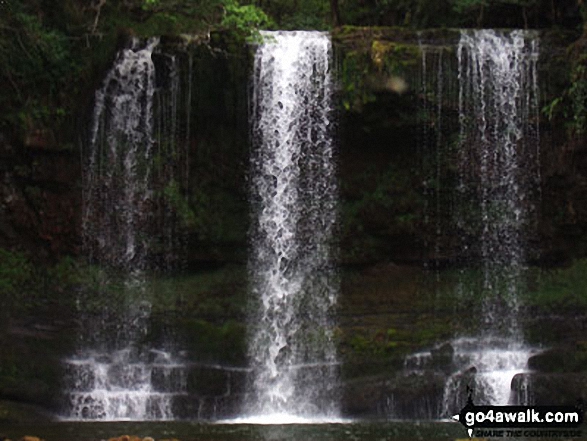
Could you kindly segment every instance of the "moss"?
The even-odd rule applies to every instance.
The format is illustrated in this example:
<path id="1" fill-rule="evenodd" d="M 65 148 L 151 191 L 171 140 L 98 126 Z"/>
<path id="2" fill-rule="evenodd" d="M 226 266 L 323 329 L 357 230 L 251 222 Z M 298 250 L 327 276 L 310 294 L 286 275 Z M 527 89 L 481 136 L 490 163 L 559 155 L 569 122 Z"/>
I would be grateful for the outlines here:
<path id="1" fill-rule="evenodd" d="M 227 317 L 243 317 L 246 300 L 246 273 L 244 268 L 239 266 L 228 266 L 215 270 L 197 273 L 190 275 L 170 277 L 155 277 L 151 279 L 148 290 L 153 293 L 153 309 L 154 313 L 165 312 L 176 312 L 183 313 L 198 317 L 204 317 L 210 320 L 220 320 Z"/>
<path id="2" fill-rule="evenodd" d="M 579 259 L 574 262 L 568 267 L 542 271 L 534 285 L 533 289 L 529 291 L 524 300 L 525 304 L 529 307 L 534 307 L 547 312 L 551 311 L 568 309 L 577 310 L 583 310 L 587 309 L 587 259 Z"/>
<path id="3" fill-rule="evenodd" d="M 231 320 L 227 321 L 221 325 L 217 325 L 205 320 L 199 319 L 184 319 L 179 321 L 178 326 L 183 330 L 183 334 L 187 336 L 187 348 L 191 355 L 191 358 L 200 362 L 209 362 L 236 365 L 244 365 L 246 356 L 245 327 L 242 323 Z"/>
<path id="4" fill-rule="evenodd" d="M 407 79 L 413 76 L 420 62 L 421 54 L 418 45 L 393 42 L 382 40 L 375 39 L 366 41 L 359 47 L 353 48 L 345 44 L 344 49 L 340 49 L 340 63 L 341 67 L 339 74 L 343 92 L 343 107 L 347 110 L 362 111 L 365 105 L 376 101 L 376 93 L 389 92 L 401 94 L 407 90 Z"/>

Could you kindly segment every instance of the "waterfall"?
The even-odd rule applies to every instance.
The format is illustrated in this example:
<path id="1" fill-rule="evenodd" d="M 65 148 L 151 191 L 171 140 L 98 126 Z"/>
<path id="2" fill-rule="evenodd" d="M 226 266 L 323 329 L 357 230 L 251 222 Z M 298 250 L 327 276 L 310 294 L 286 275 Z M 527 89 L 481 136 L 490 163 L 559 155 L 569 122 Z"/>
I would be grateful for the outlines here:
<path id="1" fill-rule="evenodd" d="M 526 266 L 531 248 L 529 242 L 536 229 L 536 214 L 540 183 L 539 165 L 537 64 L 539 53 L 537 36 L 532 32 L 521 31 L 501 32 L 490 30 L 462 31 L 458 51 L 460 141 L 459 158 L 460 182 L 459 236 L 463 239 L 462 251 L 473 261 L 480 262 L 481 282 L 476 286 L 461 287 L 461 291 L 474 293 L 482 297 L 480 335 L 475 338 L 461 338 L 453 341 L 454 362 L 458 372 L 449 378 L 445 388 L 444 413 L 450 415 L 461 408 L 466 398 L 464 389 L 467 381 L 475 388 L 475 402 L 505 405 L 510 401 L 511 382 L 515 374 L 525 371 L 532 350 L 525 345 L 519 322 L 520 297 L 524 289 Z"/>
<path id="2" fill-rule="evenodd" d="M 83 244 L 95 275 L 95 285 L 78 294 L 79 319 L 84 323 L 76 354 L 65 361 L 65 403 L 64 418 L 74 420 L 145 420 L 174 418 L 173 403 L 176 397 L 186 394 L 186 373 L 182 366 L 167 351 L 141 346 L 149 331 L 151 301 L 145 272 L 155 265 L 151 260 L 160 260 L 159 266 L 166 270 L 176 259 L 176 225 L 172 208 L 162 195 L 171 187 L 177 188 L 179 150 L 177 137 L 179 84 L 177 62 L 172 56 L 168 63 L 168 81 L 157 81 L 155 65 L 152 58 L 159 39 L 152 39 L 142 46 L 134 40 L 131 47 L 121 51 L 96 94 L 93 118 L 88 144 L 84 149 L 83 192 Z"/>
<path id="3" fill-rule="evenodd" d="M 107 262 L 113 266 L 128 271 L 144 269 L 147 245 L 143 232 L 145 227 L 143 208 L 149 200 L 151 170 L 149 166 L 152 153 L 153 97 L 155 89 L 155 69 L 150 55 L 159 41 L 153 38 L 142 50 L 128 49 L 120 52 L 114 66 L 108 73 L 103 83 L 103 87 L 96 92 L 93 120 L 91 129 L 89 155 L 84 173 L 84 207 L 82 223 L 84 246 L 93 261 Z"/>
<path id="4" fill-rule="evenodd" d="M 324 32 L 263 32 L 265 43 L 258 46 L 255 53 L 251 112 L 253 150 L 251 162 L 251 182 L 250 191 L 252 203 L 251 249 L 249 265 L 252 296 L 250 325 L 249 357 L 252 368 L 252 397 L 245 405 L 244 414 L 267 417 L 266 421 L 277 422 L 276 414 L 303 417 L 335 417 L 338 412 L 335 394 L 337 387 L 337 369 L 332 320 L 338 289 L 337 275 L 333 263 L 335 250 L 334 239 L 337 205 L 337 184 L 335 174 L 332 109 L 332 51 L 329 36 Z"/>

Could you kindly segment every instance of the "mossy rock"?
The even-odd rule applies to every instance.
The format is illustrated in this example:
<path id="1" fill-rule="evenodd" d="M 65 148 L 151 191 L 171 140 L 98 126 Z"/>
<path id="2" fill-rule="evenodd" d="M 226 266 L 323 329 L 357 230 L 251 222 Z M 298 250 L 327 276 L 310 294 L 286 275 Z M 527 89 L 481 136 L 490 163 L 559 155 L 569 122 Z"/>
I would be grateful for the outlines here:
<path id="1" fill-rule="evenodd" d="M 531 357 L 528 361 L 528 367 L 533 370 L 543 373 L 581 372 L 587 370 L 587 352 L 583 350 L 579 350 L 575 347 L 564 346 L 560 346 L 542 352 Z"/>
<path id="2" fill-rule="evenodd" d="M 189 350 L 192 359 L 201 362 L 206 362 L 221 363 L 231 365 L 242 365 L 245 361 L 246 345 L 245 338 L 246 334 L 245 327 L 242 323 L 238 323 L 234 321 L 228 321 L 221 325 L 216 325 L 201 319 L 199 320 L 187 320 L 179 324 L 184 329 Z"/>
<path id="3" fill-rule="evenodd" d="M 527 373 L 516 375 L 512 381 L 512 389 L 516 390 L 527 387 L 530 398 L 535 405 L 576 405 L 579 399 L 585 399 L 587 396 L 587 374 L 583 373 Z"/>

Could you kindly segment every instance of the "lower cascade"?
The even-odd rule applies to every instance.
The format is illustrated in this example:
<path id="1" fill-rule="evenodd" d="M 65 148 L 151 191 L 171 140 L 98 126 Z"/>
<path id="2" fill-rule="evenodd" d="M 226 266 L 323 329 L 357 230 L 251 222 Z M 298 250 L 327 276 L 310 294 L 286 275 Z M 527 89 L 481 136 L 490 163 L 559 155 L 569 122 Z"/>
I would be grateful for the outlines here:
<path id="1" fill-rule="evenodd" d="M 521 393 L 512 395 L 511 390 L 514 376 L 528 372 L 528 360 L 532 354 L 536 354 L 536 350 L 502 339 L 491 339 L 461 338 L 453 341 L 454 350 L 453 361 L 457 371 L 448 378 L 445 387 L 442 413 L 445 417 L 452 415 L 455 409 L 461 409 L 467 402 L 467 386 L 473 390 L 475 403 L 500 405 L 513 404 L 528 404 L 527 383 Z"/>
<path id="2" fill-rule="evenodd" d="M 334 255 L 333 235 L 336 221 L 336 186 L 332 131 L 332 51 L 329 37 L 325 32 L 263 32 L 264 43 L 258 46 L 255 55 L 252 104 L 252 126 L 253 142 L 251 192 L 253 221 L 250 234 L 252 246 L 249 262 L 252 296 L 250 321 L 249 358 L 252 371 L 250 385 L 252 392 L 243 409 L 247 421 L 273 423 L 335 418 L 339 414 L 336 396 L 338 368 L 334 344 L 332 317 L 338 290 L 337 276 L 332 262 Z"/>
<path id="3" fill-rule="evenodd" d="M 71 402 L 71 412 L 68 419 L 79 420 L 169 420 L 174 418 L 174 399 L 187 395 L 186 388 L 187 377 L 184 365 L 173 361 L 169 352 L 151 351 L 148 362 L 137 361 L 137 357 L 133 355 L 130 348 L 110 353 L 88 353 L 83 357 L 67 360 L 67 369 L 71 377 L 69 381 L 72 386 L 69 395 Z"/>

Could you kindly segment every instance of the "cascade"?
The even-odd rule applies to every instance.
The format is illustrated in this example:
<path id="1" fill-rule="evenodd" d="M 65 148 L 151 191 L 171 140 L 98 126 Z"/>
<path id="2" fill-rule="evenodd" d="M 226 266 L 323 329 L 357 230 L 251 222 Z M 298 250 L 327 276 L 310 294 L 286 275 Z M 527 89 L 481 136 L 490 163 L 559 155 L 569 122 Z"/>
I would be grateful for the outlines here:
<path id="1" fill-rule="evenodd" d="M 453 361 L 456 371 L 446 382 L 444 397 L 444 415 L 448 416 L 460 409 L 466 401 L 466 384 L 473 386 L 476 404 L 510 404 L 510 389 L 513 376 L 527 370 L 527 360 L 534 351 L 525 345 L 519 321 L 520 298 L 524 291 L 526 266 L 531 248 L 529 242 L 536 229 L 536 214 L 540 183 L 539 164 L 537 63 L 539 54 L 537 36 L 527 31 L 498 32 L 491 30 L 462 31 L 458 51 L 460 143 L 459 154 L 460 185 L 458 189 L 459 207 L 457 224 L 462 242 L 461 248 L 471 261 L 479 262 L 480 281 L 474 285 L 461 286 L 462 295 L 476 295 L 482 298 L 480 331 L 477 337 L 458 338 L 451 343 L 454 350 Z"/>
<path id="2" fill-rule="evenodd" d="M 178 106 L 179 86 L 177 61 L 172 57 L 168 59 L 166 81 L 157 78 L 152 56 L 158 44 L 158 39 L 152 39 L 142 46 L 136 39 L 130 48 L 121 50 L 96 95 L 93 118 L 87 145 L 84 149 L 85 160 L 83 174 L 83 232 L 84 248 L 96 273 L 96 288 L 78 295 L 79 318 L 84 324 L 75 355 L 65 361 L 65 389 L 64 420 L 137 420 L 170 419 L 174 417 L 174 400 L 186 394 L 186 373 L 183 365 L 168 350 L 141 347 L 141 340 L 148 334 L 151 304 L 145 271 L 153 266 L 152 259 L 157 260 L 160 268 L 167 269 L 177 261 L 177 226 L 172 209 L 160 195 L 161 186 L 177 188 L 181 173 L 181 161 L 176 160 L 184 146 L 178 134 Z"/>
<path id="3" fill-rule="evenodd" d="M 436 259 L 425 264 L 426 270 L 434 270 L 439 281 L 438 260 L 442 258 L 445 246 L 453 247 L 462 260 L 453 294 L 456 314 L 460 304 L 480 305 L 460 313 L 479 317 L 479 328 L 471 334 L 459 335 L 428 350 L 411 354 L 405 358 L 403 371 L 397 385 L 390 392 L 382 411 L 390 418 L 432 419 L 453 416 L 467 403 L 467 386 L 473 387 L 475 404 L 521 404 L 530 396 L 527 383 L 516 384 L 525 390 L 511 390 L 514 376 L 528 371 L 527 361 L 537 350 L 525 344 L 519 318 L 520 303 L 525 291 L 527 264 L 532 252 L 531 240 L 536 231 L 537 209 L 540 196 L 537 63 L 539 55 L 539 42 L 536 33 L 525 31 L 462 30 L 455 57 L 442 47 L 429 46 L 420 42 L 422 56 L 420 86 L 424 124 L 419 141 L 424 175 L 424 220 L 435 233 L 427 243 Z M 446 228 L 454 229 L 458 243 L 437 242 Z M 442 127 L 448 128 L 446 133 L 459 132 L 459 142 L 455 152 L 449 145 Z M 456 190 L 442 189 L 443 178 L 456 180 Z M 447 176 L 454 165 L 459 165 L 455 178 Z M 419 387 L 419 395 L 409 392 L 410 383 Z M 435 292 L 436 302 L 442 293 Z"/>
<path id="4" fill-rule="evenodd" d="M 263 32 L 264 43 L 258 46 L 255 52 L 251 116 L 253 149 L 251 161 L 251 182 L 250 191 L 252 203 L 251 249 L 249 265 L 252 295 L 250 316 L 249 357 L 252 370 L 251 381 L 252 397 L 245 403 L 244 414 L 253 417 L 250 421 L 271 422 L 298 421 L 302 418 L 331 418 L 337 416 L 337 369 L 332 320 L 338 288 L 337 276 L 333 265 L 337 199 L 337 188 L 334 159 L 332 106 L 331 97 L 333 87 L 331 43 L 328 35 L 320 32 L 298 32 Z"/>

